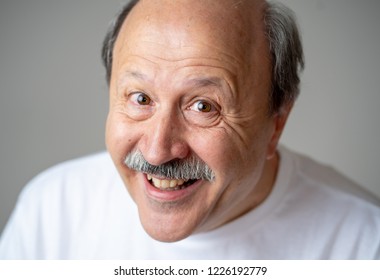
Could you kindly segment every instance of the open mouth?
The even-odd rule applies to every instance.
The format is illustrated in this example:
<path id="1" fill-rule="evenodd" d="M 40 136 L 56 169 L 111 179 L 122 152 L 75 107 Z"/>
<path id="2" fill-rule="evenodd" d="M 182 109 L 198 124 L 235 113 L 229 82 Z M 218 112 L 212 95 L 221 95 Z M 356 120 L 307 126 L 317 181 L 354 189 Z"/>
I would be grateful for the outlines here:
<path id="1" fill-rule="evenodd" d="M 186 180 L 180 179 L 161 179 L 154 177 L 150 174 L 146 174 L 147 178 L 147 179 L 151 185 L 158 189 L 165 191 L 173 191 L 185 189 L 193 184 L 199 180 L 195 179 L 190 179 Z"/>

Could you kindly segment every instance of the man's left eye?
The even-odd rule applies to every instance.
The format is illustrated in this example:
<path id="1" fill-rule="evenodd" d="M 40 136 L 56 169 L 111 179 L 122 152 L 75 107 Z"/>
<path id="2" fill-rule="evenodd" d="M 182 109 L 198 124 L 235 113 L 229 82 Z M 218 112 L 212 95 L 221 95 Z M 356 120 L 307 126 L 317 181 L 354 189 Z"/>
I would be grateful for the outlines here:
<path id="1" fill-rule="evenodd" d="M 201 100 L 196 102 L 189 108 L 192 110 L 201 112 L 206 113 L 210 112 L 215 110 L 214 106 L 208 102 L 204 101 L 205 100 Z"/>
<path id="2" fill-rule="evenodd" d="M 136 93 L 135 92 L 134 97 L 136 101 L 139 105 L 149 105 L 151 104 L 151 100 L 149 96 L 143 93 Z"/>

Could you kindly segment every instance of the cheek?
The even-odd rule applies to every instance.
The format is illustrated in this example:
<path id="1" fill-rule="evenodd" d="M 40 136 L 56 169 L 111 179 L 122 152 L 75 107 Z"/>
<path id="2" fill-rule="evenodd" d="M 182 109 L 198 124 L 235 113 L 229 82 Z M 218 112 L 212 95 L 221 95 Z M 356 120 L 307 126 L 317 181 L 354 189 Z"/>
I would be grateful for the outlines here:
<path id="1" fill-rule="evenodd" d="M 219 180 L 223 181 L 222 185 L 226 185 L 232 182 L 236 183 L 260 171 L 265 159 L 265 153 L 268 139 L 266 130 L 261 127 L 256 129 L 252 128 L 249 132 L 245 129 L 245 135 L 236 133 L 236 130 L 232 130 L 224 128 L 217 131 L 203 131 L 197 135 L 197 133 L 193 133 L 193 149 L 195 153 L 205 161 L 216 174 Z"/>
<path id="2" fill-rule="evenodd" d="M 107 119 L 106 126 L 106 147 L 115 163 L 118 165 L 123 162 L 125 157 L 133 148 L 135 143 L 134 139 L 135 139 L 133 131 L 130 126 L 124 121 L 122 117 L 118 117 L 118 115 L 114 113 L 110 112 Z"/>
<path id="3" fill-rule="evenodd" d="M 206 163 L 216 174 L 216 180 L 225 182 L 228 177 L 230 177 L 229 174 L 234 173 L 234 169 L 238 168 L 237 164 L 241 159 L 239 155 L 238 148 L 234 140 L 222 130 L 199 131 L 191 133 L 191 144 L 190 144 L 192 151 Z"/>

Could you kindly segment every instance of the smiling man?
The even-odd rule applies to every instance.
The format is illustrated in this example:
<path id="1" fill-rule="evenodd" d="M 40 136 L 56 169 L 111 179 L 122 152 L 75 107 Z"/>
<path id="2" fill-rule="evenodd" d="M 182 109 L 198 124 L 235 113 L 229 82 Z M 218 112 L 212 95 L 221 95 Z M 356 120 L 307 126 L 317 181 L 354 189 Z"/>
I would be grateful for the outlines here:
<path id="1" fill-rule="evenodd" d="M 259 205 L 268 195 L 272 187 L 278 163 L 275 148 L 290 107 L 285 105 L 280 111 L 270 112 L 269 95 L 271 88 L 271 58 L 266 37 L 263 16 L 264 3 L 257 1 L 143 1 L 135 7 L 122 25 L 114 47 L 113 62 L 110 84 L 110 110 L 107 126 L 107 147 L 130 193 L 138 207 L 142 223 L 149 234 L 156 239 L 166 241 L 177 241 L 193 233 L 212 230 L 238 217 Z M 141 161 L 160 168 L 141 168 L 135 162 L 136 156 Z M 237 32 L 230 32 L 231 28 Z"/>
<path id="2" fill-rule="evenodd" d="M 302 47 L 292 13 L 283 6 L 258 0 L 178 0 L 142 0 L 129 3 L 119 15 L 106 37 L 103 52 L 109 86 L 110 103 L 106 129 L 106 141 L 108 152 L 65 163 L 40 175 L 24 191 L 2 239 L 0 256 L 7 258 L 60 258 L 193 259 L 264 259 L 379 258 L 380 234 L 380 217 L 379 202 L 368 195 L 359 187 L 332 170 L 282 147 L 278 149 L 278 142 L 293 104 L 298 94 L 299 72 L 303 66 Z"/>

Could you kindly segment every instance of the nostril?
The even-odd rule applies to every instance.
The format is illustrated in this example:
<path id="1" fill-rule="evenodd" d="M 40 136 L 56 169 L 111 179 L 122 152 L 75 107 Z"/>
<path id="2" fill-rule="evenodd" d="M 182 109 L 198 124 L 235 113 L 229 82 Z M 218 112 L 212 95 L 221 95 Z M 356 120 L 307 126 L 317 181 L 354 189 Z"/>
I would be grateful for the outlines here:
<path id="1" fill-rule="evenodd" d="M 168 140 L 163 140 L 161 141 L 147 141 L 140 144 L 138 148 L 142 153 L 145 159 L 151 164 L 156 166 L 175 160 L 180 160 L 185 158 L 189 156 L 190 150 L 188 146 L 185 142 L 179 141 L 175 141 L 165 142 Z"/>
<path id="2" fill-rule="evenodd" d="M 171 145 L 171 153 L 175 159 L 183 159 L 187 157 L 188 157 L 189 153 L 190 150 L 188 144 L 183 141 L 177 141 Z"/>

